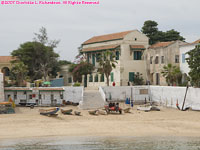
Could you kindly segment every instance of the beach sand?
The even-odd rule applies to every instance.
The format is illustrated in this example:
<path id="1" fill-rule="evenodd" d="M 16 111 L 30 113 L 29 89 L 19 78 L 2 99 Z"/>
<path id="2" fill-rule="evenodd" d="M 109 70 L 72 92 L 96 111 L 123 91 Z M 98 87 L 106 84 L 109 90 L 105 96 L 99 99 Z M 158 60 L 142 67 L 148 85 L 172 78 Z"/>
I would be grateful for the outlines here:
<path id="1" fill-rule="evenodd" d="M 138 137 L 151 136 L 189 136 L 196 137 L 200 136 L 200 112 L 191 111 L 187 111 L 183 112 L 176 109 L 161 107 L 161 111 L 153 111 L 149 112 L 137 111 L 135 106 L 132 110 L 131 108 L 131 113 L 116 114 L 102 115 L 95 116 L 89 115 L 87 110 L 81 110 L 75 106 L 67 106 L 62 109 L 71 109 L 81 111 L 82 116 L 68 115 L 64 115 L 59 111 L 57 117 L 49 117 L 40 115 L 38 111 L 41 107 L 35 107 L 33 110 L 28 107 L 16 107 L 16 114 L 0 114 L 0 140 L 3 139 L 29 138 L 40 137 L 65 136 L 134 136 Z"/>

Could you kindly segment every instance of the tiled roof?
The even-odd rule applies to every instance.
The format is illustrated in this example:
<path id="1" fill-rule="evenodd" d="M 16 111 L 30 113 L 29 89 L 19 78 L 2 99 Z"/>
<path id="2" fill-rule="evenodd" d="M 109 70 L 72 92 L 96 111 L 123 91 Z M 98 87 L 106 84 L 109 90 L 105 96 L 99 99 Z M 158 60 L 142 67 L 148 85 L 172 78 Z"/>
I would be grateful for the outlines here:
<path id="1" fill-rule="evenodd" d="M 162 47 L 166 47 L 173 43 L 175 41 L 171 41 L 169 42 L 159 42 L 155 44 L 154 44 L 148 48 L 150 48 L 150 49 Z"/>
<path id="2" fill-rule="evenodd" d="M 130 45 L 130 48 L 133 49 L 145 49 L 144 45 Z"/>
<path id="3" fill-rule="evenodd" d="M 64 91 L 64 88 L 54 87 L 40 87 L 38 88 L 33 88 L 33 90 L 46 91 Z"/>
<path id="4" fill-rule="evenodd" d="M 112 40 L 120 39 L 125 38 L 123 37 L 134 30 L 130 30 L 132 31 L 127 31 L 116 33 L 104 35 L 99 36 L 95 36 L 84 42 L 83 45 L 88 44 L 99 42 L 107 41 Z"/>
<path id="5" fill-rule="evenodd" d="M 97 51 L 106 50 L 113 49 L 119 46 L 120 45 L 115 44 L 113 45 L 102 46 L 89 48 L 82 49 L 82 52 L 84 52 Z"/>
<path id="6" fill-rule="evenodd" d="M 197 44 L 200 43 L 200 39 L 194 42 L 193 43 L 193 44 Z"/>
<path id="7" fill-rule="evenodd" d="M 0 63 L 10 63 L 12 60 L 16 60 L 11 56 L 0 56 Z"/>
<path id="8" fill-rule="evenodd" d="M 4 89 L 4 90 L 9 91 L 31 91 L 31 88 L 25 87 L 7 87 L 5 88 Z"/>

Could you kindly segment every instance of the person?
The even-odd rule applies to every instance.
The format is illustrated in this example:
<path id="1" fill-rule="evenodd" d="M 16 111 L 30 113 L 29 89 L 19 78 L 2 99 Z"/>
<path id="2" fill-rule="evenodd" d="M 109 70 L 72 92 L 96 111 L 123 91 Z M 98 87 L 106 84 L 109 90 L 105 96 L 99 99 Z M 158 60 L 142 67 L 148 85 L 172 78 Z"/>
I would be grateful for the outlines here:
<path id="1" fill-rule="evenodd" d="M 119 110 L 119 103 L 116 103 L 115 108 L 116 112 L 120 111 Z"/>
<path id="2" fill-rule="evenodd" d="M 115 86 L 115 82 L 113 82 L 113 86 Z"/>

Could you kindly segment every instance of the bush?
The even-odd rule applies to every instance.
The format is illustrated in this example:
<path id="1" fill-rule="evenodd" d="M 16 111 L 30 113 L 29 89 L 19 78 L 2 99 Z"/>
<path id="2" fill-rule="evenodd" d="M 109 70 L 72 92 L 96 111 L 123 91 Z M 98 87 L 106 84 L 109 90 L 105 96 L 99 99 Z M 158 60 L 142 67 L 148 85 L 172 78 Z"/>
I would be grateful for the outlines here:
<path id="1" fill-rule="evenodd" d="M 79 82 L 77 82 L 72 86 L 77 87 L 81 85 Z"/>

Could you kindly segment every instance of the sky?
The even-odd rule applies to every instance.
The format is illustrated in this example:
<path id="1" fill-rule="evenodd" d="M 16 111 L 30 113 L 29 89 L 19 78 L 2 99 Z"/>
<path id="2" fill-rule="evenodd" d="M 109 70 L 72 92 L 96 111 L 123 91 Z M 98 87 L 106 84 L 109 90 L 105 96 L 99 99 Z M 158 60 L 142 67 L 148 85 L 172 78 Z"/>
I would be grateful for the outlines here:
<path id="1" fill-rule="evenodd" d="M 137 29 L 141 30 L 143 23 L 147 20 L 155 20 L 158 24 L 158 30 L 165 31 L 173 29 L 180 32 L 181 35 L 186 38 L 187 43 L 200 39 L 200 8 L 199 10 L 200 0 L 84 0 L 87 1 L 99 1 L 99 5 L 18 5 L 15 4 L 11 5 L 4 5 L 0 4 L 0 56 L 6 56 L 10 55 L 12 51 L 18 49 L 21 44 L 28 41 L 32 41 L 34 37 L 34 33 L 38 33 L 40 28 L 43 27 L 47 28 L 48 37 L 53 40 L 61 40 L 58 46 L 55 50 L 60 56 L 60 60 L 74 61 L 75 56 L 78 54 L 78 47 L 85 41 L 94 36 Z M 20 1 L 29 1 L 27 0 L 17 0 Z M 28 0 L 32 2 L 36 0 Z M 60 0 L 53 0 L 56 1 Z"/>

